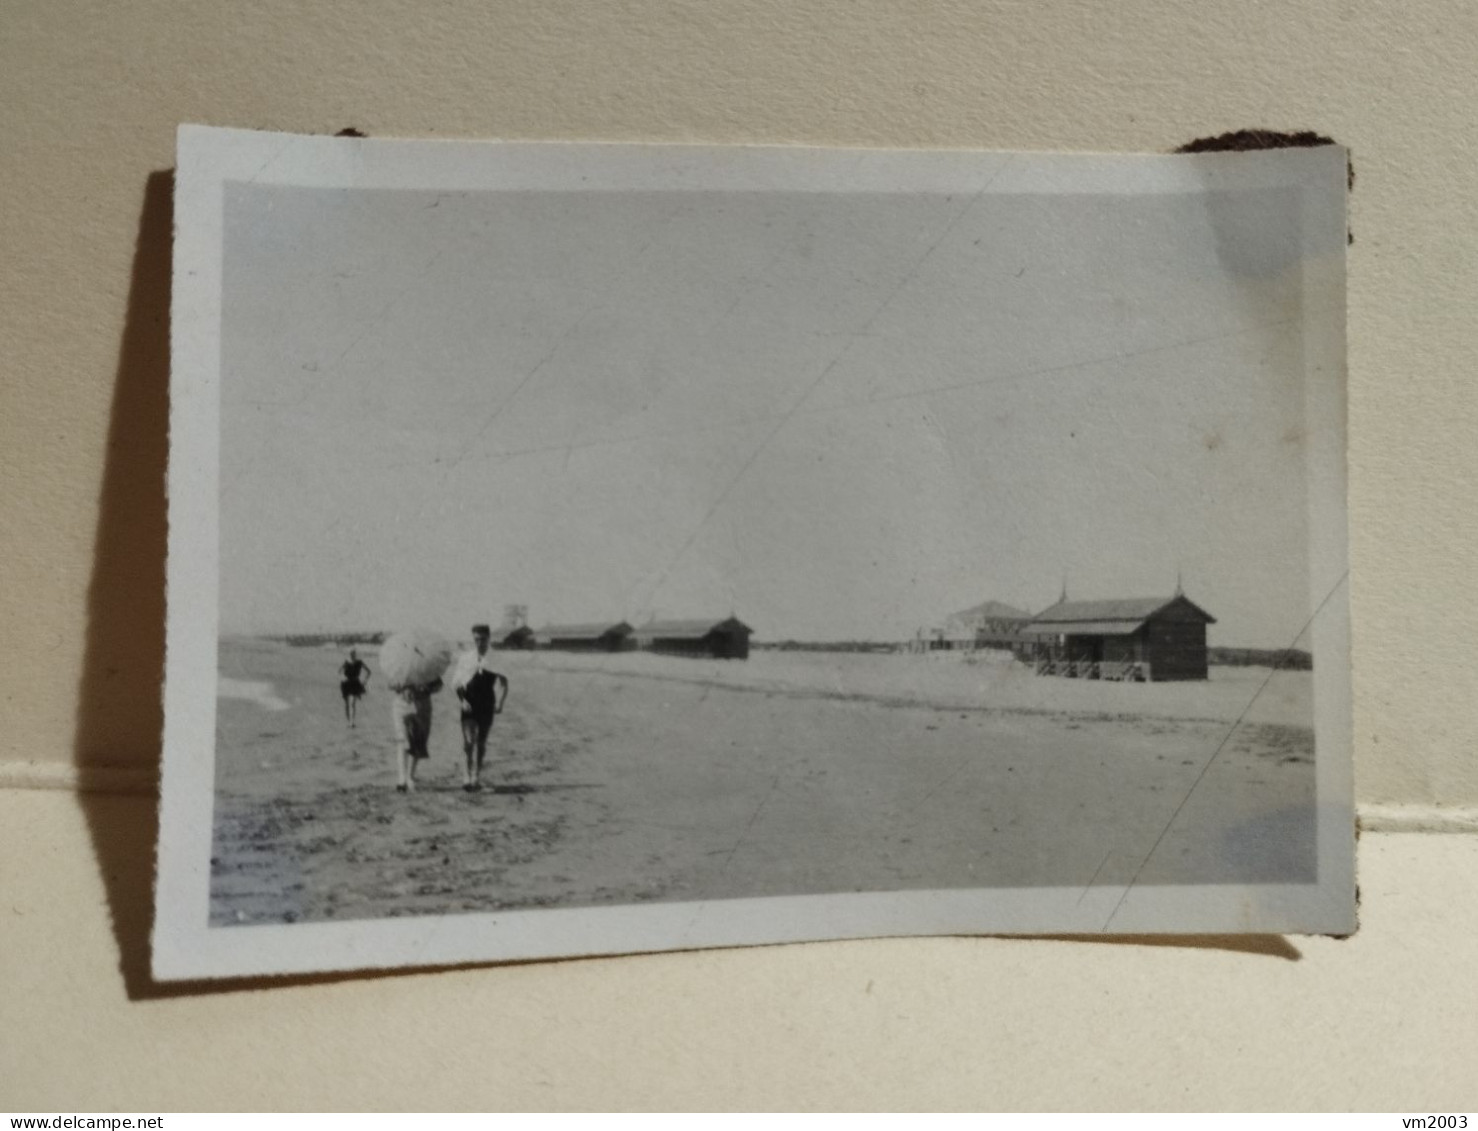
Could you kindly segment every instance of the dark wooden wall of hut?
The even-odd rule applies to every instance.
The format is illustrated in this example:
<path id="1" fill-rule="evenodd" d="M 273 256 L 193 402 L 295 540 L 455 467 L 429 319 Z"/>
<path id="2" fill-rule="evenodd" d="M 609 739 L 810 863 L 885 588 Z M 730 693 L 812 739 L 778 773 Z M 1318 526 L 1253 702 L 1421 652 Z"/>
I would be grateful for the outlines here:
<path id="1" fill-rule="evenodd" d="M 1183 607 L 1169 606 L 1151 619 L 1146 626 L 1145 659 L 1150 664 L 1151 678 L 1154 682 L 1185 680 L 1204 680 L 1208 678 L 1208 666 L 1206 624 L 1194 611 Z"/>
<path id="2" fill-rule="evenodd" d="M 746 632 L 717 630 L 700 637 L 653 637 L 649 648 L 655 652 L 677 655 L 735 659 L 747 659 L 749 652 L 749 636 Z"/>
<path id="3" fill-rule="evenodd" d="M 548 647 L 553 650 L 583 652 L 606 651 L 610 650 L 603 639 L 590 638 L 552 637 Z"/>
<path id="4" fill-rule="evenodd" d="M 747 659 L 749 654 L 749 632 L 737 631 L 719 631 L 714 634 L 714 655 L 719 658 L 736 659 Z"/>
<path id="5" fill-rule="evenodd" d="M 689 656 L 706 656 L 711 654 L 709 637 L 656 637 L 651 640 L 650 649 L 655 652 L 667 654 Z"/>
<path id="6" fill-rule="evenodd" d="M 1114 662 L 1121 663 L 1143 660 L 1144 642 L 1142 634 L 1137 633 L 1129 636 L 1107 636 L 1103 638 L 1102 660 L 1106 662 Z"/>
<path id="7" fill-rule="evenodd" d="M 608 633 L 598 637 L 551 637 L 548 647 L 552 650 L 582 652 L 617 652 L 634 650 L 637 642 L 628 635 Z"/>

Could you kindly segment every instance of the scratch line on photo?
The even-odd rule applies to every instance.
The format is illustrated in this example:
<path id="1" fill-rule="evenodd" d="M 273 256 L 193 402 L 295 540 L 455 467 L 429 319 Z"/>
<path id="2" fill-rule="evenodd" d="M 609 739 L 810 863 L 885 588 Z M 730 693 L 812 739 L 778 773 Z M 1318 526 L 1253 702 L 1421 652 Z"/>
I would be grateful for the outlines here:
<path id="1" fill-rule="evenodd" d="M 960 759 L 955 766 L 927 790 L 925 794 L 905 811 L 903 815 L 905 819 L 910 818 L 920 811 L 926 804 L 952 784 L 971 765 L 977 761 L 975 753 L 971 752 Z"/>
<path id="2" fill-rule="evenodd" d="M 268 168 L 275 164 L 285 151 L 293 146 L 300 139 L 290 136 L 282 145 L 275 148 L 267 159 L 247 180 L 247 184 L 255 184 Z"/>
<path id="3" fill-rule="evenodd" d="M 1083 889 L 1075 905 L 1081 905 L 1083 900 L 1094 885 L 1112 855 L 1112 852 L 1107 852 Z"/>
<path id="4" fill-rule="evenodd" d="M 857 341 L 866 334 L 965 216 L 969 214 L 988 190 L 1015 163 L 1013 157 L 1006 159 L 956 213 L 897 283 L 891 289 L 860 329 L 850 334 L 827 365 L 804 387 L 801 393 L 773 424 L 717 496 L 683 543 L 661 571 L 651 589 L 648 600 L 653 601 L 675 567 L 693 545 L 712 517 L 725 502 L 759 457 L 815 391 L 846 357 Z"/>
<path id="5" fill-rule="evenodd" d="M 532 380 L 555 355 L 567 340 L 596 312 L 605 308 L 607 303 L 597 301 L 577 316 L 555 342 L 517 383 L 507 396 L 502 399 L 463 445 L 458 454 L 451 462 L 454 469 Z M 663 220 L 658 229 L 631 255 L 628 270 L 633 271 L 651 246 L 685 213 L 691 211 L 691 207 L 679 206 Z"/>
<path id="6" fill-rule="evenodd" d="M 722 420 L 717 423 L 679 430 L 512 448 L 468 455 L 464 458 L 474 461 L 499 460 L 522 456 L 678 440 L 725 431 L 756 427 L 774 422 L 780 416 L 810 417 L 845 412 L 934 395 L 1000 387 L 1012 383 L 1126 361 L 1161 353 L 1193 348 L 1272 331 L 1296 324 L 1300 320 L 1289 318 L 1260 324 L 1254 327 L 1155 345 L 1132 351 L 1108 353 L 1048 367 L 1036 367 L 997 376 L 872 397 L 838 404 L 798 408 L 789 414 L 767 414 Z M 412 463 L 388 465 L 390 470 L 403 469 Z"/>
<path id="7" fill-rule="evenodd" d="M 360 331 L 330 364 L 324 367 L 318 380 L 311 384 L 303 395 L 289 407 L 295 411 L 301 409 L 322 391 L 349 355 L 374 332 L 385 325 L 391 310 L 401 303 L 415 288 L 425 280 L 445 252 L 446 248 L 440 248 L 428 259 L 424 268 L 409 282 L 388 299 L 375 318 L 368 320 Z"/>
<path id="8" fill-rule="evenodd" d="M 1169 817 L 1156 839 L 1142 859 L 1107 917 L 1101 930 L 1107 931 L 1149 861 L 1154 855 L 1199 785 L 1268 686 L 1272 679 L 1281 669 L 1275 665 L 1264 678 L 1219 743 Z M 1336 593 L 1348 581 L 1349 573 L 1348 568 L 1336 581 L 1288 646 L 1290 650 L 1306 635 L 1314 622 Z"/>
<path id="9" fill-rule="evenodd" d="M 751 832 L 759 817 L 771 799 L 778 790 L 781 775 L 778 773 L 773 776 L 770 788 L 754 810 L 744 828 L 727 854 L 719 869 L 720 874 L 724 873 L 738 850 L 748 839 Z"/>

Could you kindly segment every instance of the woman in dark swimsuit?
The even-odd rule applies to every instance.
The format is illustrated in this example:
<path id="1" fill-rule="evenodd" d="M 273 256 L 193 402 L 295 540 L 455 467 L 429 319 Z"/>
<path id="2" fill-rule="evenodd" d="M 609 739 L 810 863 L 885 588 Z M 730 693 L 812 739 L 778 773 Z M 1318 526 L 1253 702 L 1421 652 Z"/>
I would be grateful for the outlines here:
<path id="1" fill-rule="evenodd" d="M 357 658 L 357 650 L 351 649 L 348 661 L 341 665 L 342 678 L 340 688 L 344 703 L 345 717 L 351 727 L 355 727 L 358 700 L 365 694 L 365 683 L 371 672 L 367 664 Z"/>

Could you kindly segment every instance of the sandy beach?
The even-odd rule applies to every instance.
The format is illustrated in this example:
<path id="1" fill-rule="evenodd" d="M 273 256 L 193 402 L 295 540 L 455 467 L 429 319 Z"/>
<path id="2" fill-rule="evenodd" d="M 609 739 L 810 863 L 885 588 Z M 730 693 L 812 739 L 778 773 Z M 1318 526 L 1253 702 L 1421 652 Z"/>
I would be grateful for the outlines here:
<path id="1" fill-rule="evenodd" d="M 338 692 L 339 651 L 234 637 L 221 642 L 211 903 L 213 925 L 371 918 L 457 911 L 929 888 L 1164 884 L 1309 882 L 1315 873 L 1311 673 L 1215 666 L 1207 684 L 1124 685 L 1039 678 L 1017 663 L 926 656 L 755 652 L 748 661 L 691 660 L 651 655 L 498 654 L 513 693 L 491 736 L 485 792 L 463 793 L 455 698 L 438 694 L 430 753 L 413 796 L 394 792 L 389 695 L 374 676 L 354 730 L 346 725 Z"/>

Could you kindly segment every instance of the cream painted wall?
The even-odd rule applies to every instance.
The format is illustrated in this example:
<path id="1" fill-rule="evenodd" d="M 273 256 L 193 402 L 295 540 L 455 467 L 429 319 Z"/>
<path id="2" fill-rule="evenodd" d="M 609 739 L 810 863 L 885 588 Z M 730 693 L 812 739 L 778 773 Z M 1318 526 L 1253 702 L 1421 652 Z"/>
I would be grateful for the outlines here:
<path id="1" fill-rule="evenodd" d="M 1306 0 L 1302 3 L 793 0 L 448 0 L 360 4 L 5 1 L 0 14 L 0 497 L 5 549 L 0 608 L 9 653 L 0 759 L 12 783 L 72 764 L 149 768 L 158 762 L 168 251 L 167 170 L 177 122 L 392 135 L 1150 150 L 1239 127 L 1316 128 L 1352 148 L 1355 166 L 1350 267 L 1351 499 L 1358 795 L 1368 805 L 1478 806 L 1470 645 L 1478 617 L 1468 573 L 1478 539 L 1472 449 L 1478 417 L 1478 195 L 1473 192 L 1478 9 L 1464 0 Z M 1300 963 L 1246 950 L 955 940 L 804 947 L 353 980 L 158 999 L 138 974 L 151 819 L 144 801 L 75 803 L 60 793 L 1 791 L 0 1107 L 724 1105 L 1473 1106 L 1472 919 L 1448 907 L 1453 889 L 1471 891 L 1471 838 L 1367 838 L 1362 857 L 1367 927 L 1354 942 L 1310 941 Z M 117 873 L 120 842 L 144 868 Z"/>

